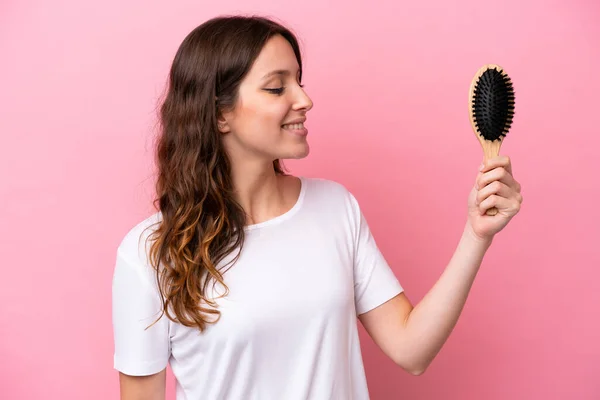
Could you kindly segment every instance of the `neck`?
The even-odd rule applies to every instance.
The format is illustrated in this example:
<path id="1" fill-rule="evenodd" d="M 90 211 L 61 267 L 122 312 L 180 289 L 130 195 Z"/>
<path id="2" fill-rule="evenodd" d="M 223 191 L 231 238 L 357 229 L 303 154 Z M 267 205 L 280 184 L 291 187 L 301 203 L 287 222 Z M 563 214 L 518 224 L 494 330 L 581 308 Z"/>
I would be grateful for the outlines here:
<path id="1" fill-rule="evenodd" d="M 283 189 L 282 180 L 275 172 L 272 163 L 232 163 L 232 179 L 236 195 L 236 199 L 243 208 L 247 215 L 247 224 L 254 224 L 262 222 L 280 214 L 285 206 L 285 201 Z"/>

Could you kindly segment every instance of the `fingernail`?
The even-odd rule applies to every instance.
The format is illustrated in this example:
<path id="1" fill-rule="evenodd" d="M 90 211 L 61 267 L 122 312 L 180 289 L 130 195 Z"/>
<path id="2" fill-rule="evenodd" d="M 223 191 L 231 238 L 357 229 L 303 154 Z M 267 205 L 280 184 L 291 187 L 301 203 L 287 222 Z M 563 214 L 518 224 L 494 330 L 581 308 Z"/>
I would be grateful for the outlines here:
<path id="1" fill-rule="evenodd" d="M 480 166 L 479 171 L 482 171 L 484 169 L 484 165 L 483 162 Z"/>

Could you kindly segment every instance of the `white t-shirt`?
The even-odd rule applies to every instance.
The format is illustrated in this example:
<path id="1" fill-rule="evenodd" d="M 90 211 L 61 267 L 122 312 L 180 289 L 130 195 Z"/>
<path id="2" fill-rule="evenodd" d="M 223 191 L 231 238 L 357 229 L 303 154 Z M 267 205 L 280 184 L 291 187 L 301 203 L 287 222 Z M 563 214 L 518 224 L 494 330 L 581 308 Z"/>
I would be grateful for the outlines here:
<path id="1" fill-rule="evenodd" d="M 377 247 L 355 197 L 343 185 L 325 179 L 301 178 L 302 184 L 300 196 L 293 208 L 281 216 L 246 228 L 246 237 L 240 259 L 224 273 L 224 280 L 230 291 L 226 297 L 217 300 L 222 318 L 203 332 L 174 323 L 164 316 L 152 328 L 144 329 L 158 318 L 161 305 L 154 272 L 148 262 L 145 241 L 151 231 L 144 229 L 160 219 L 160 212 L 141 222 L 126 235 L 118 249 L 113 284 L 114 369 L 130 375 L 149 375 L 163 370 L 169 362 L 177 381 L 176 392 L 178 400 L 238 400 L 323 400 L 327 399 L 364 400 L 369 398 L 358 335 L 357 316 L 378 306 L 402 292 L 402 287 Z"/>

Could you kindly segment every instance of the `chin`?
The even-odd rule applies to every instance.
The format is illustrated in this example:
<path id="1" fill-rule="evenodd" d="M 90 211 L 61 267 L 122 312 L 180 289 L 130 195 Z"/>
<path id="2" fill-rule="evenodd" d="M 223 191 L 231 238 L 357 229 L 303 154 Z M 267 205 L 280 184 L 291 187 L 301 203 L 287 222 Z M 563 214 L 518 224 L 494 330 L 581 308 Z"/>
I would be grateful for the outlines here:
<path id="1" fill-rule="evenodd" d="M 307 143 L 303 143 L 305 144 L 294 146 L 293 150 L 290 148 L 289 150 L 285 152 L 285 155 L 277 158 L 286 159 L 300 159 L 304 158 L 308 156 L 310 152 L 310 147 Z"/>

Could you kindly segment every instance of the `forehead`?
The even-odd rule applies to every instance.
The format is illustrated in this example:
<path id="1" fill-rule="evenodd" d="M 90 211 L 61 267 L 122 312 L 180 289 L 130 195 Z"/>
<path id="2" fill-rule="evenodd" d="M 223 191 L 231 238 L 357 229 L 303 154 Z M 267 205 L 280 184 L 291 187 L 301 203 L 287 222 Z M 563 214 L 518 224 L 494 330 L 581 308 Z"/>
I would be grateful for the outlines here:
<path id="1" fill-rule="evenodd" d="M 292 47 L 286 39 L 279 35 L 275 35 L 268 40 L 255 61 L 249 73 L 249 77 L 252 79 L 262 80 L 264 76 L 276 70 L 286 70 L 290 72 L 293 77 L 298 72 L 299 66 Z"/>

